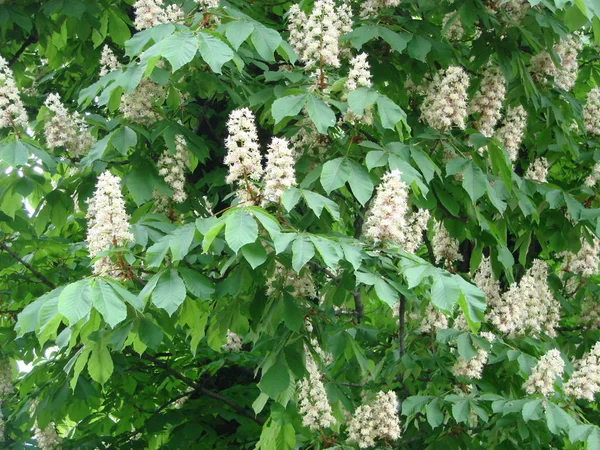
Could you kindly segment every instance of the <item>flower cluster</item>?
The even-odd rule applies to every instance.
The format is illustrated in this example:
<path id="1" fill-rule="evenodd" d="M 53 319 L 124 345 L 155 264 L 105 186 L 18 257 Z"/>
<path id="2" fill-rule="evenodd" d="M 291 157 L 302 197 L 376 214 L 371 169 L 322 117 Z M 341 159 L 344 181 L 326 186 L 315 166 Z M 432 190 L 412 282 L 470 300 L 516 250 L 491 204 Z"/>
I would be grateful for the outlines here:
<path id="1" fill-rule="evenodd" d="M 14 391 L 14 387 L 12 381 L 12 374 L 11 367 L 8 361 L 0 360 L 0 403 L 7 398 L 12 395 Z"/>
<path id="2" fill-rule="evenodd" d="M 451 237 L 443 223 L 436 220 L 434 220 L 434 227 L 433 225 L 434 236 L 432 240 L 432 245 L 436 263 L 438 264 L 443 261 L 445 266 L 450 266 L 457 261 L 462 261 L 463 258 L 459 251 L 459 243 L 457 239 Z"/>
<path id="3" fill-rule="evenodd" d="M 108 45 L 105 44 L 102 50 L 100 62 L 100 70 L 99 75 L 103 76 L 114 70 L 118 69 L 120 65 L 116 57 Z"/>
<path id="4" fill-rule="evenodd" d="M 480 115 L 475 123 L 475 128 L 479 130 L 484 136 L 489 137 L 493 135 L 494 129 L 501 115 L 501 111 L 506 92 L 505 79 L 500 69 L 496 66 L 490 66 L 485 71 L 481 85 L 471 104 L 471 112 Z"/>
<path id="5" fill-rule="evenodd" d="M 464 29 L 461 22 L 459 15 L 455 13 L 448 13 L 443 17 L 442 25 L 444 36 L 450 40 L 461 40 L 464 34 Z"/>
<path id="6" fill-rule="evenodd" d="M 465 129 L 465 120 L 467 116 L 467 89 L 469 85 L 469 78 L 462 67 L 450 66 L 449 68 L 434 75 L 432 82 L 428 85 L 426 94 L 421 107 L 422 113 L 422 117 L 431 127 L 440 131 L 445 131 L 454 125 L 461 129 Z"/>
<path id="7" fill-rule="evenodd" d="M 153 106 L 157 103 L 163 102 L 166 97 L 166 92 L 163 86 L 147 78 L 140 81 L 138 85 L 131 93 L 122 95 L 119 110 L 125 118 L 137 123 L 148 125 L 154 123 L 159 120 L 160 116 L 157 112 L 153 111 Z"/>
<path id="8" fill-rule="evenodd" d="M 185 169 L 189 156 L 184 137 L 178 134 L 175 138 L 175 152 L 173 155 L 167 148 L 161 155 L 158 162 L 159 175 L 163 177 L 165 182 L 170 186 L 173 191 L 173 201 L 176 203 L 182 203 L 186 200 L 187 196 L 184 189 L 185 179 Z"/>
<path id="9" fill-rule="evenodd" d="M 270 296 L 276 295 L 278 291 L 283 290 L 289 291 L 288 287 L 292 287 L 290 294 L 295 298 L 309 298 L 311 299 L 316 297 L 316 291 L 315 286 L 309 271 L 305 269 L 298 274 L 277 262 L 273 276 L 267 280 L 267 295 Z"/>
<path id="10" fill-rule="evenodd" d="M 46 140 L 47 146 L 52 149 L 59 147 L 63 147 L 72 157 L 79 157 L 87 152 L 94 145 L 95 140 L 77 111 L 72 114 L 70 114 L 62 103 L 59 94 L 50 94 L 47 98 L 44 104 L 52 114 L 52 117 L 45 122 L 44 127 L 44 133 Z"/>
<path id="11" fill-rule="evenodd" d="M 160 24 L 177 22 L 183 18 L 184 14 L 181 8 L 177 5 L 170 5 L 165 9 L 163 9 L 163 0 L 137 0 L 134 4 L 135 19 L 134 24 L 135 28 L 139 31 L 150 28 Z"/>
<path id="12" fill-rule="evenodd" d="M 520 105 L 508 109 L 506 118 L 503 125 L 496 131 L 496 136 L 506 149 L 508 153 L 510 161 L 514 163 L 517 159 L 518 155 L 518 151 L 524 136 L 525 131 L 527 124 L 527 113 L 523 107 Z"/>
<path id="13" fill-rule="evenodd" d="M 543 183 L 547 182 L 547 177 L 549 169 L 549 165 L 547 159 L 543 157 L 535 159 L 530 165 L 525 173 L 524 177 L 538 182 Z"/>
<path id="14" fill-rule="evenodd" d="M 360 18 L 364 19 L 373 17 L 377 15 L 380 9 L 389 8 L 394 7 L 400 4 L 401 0 L 368 0 L 361 2 L 361 7 Z"/>
<path id="15" fill-rule="evenodd" d="M 530 3 L 526 0 L 509 0 L 503 4 L 506 13 L 510 20 L 518 24 L 522 19 L 530 8 Z"/>
<path id="16" fill-rule="evenodd" d="M 129 217 L 125 211 L 125 206 L 120 187 L 120 179 L 106 171 L 99 176 L 93 197 L 88 202 L 88 210 L 86 216 L 88 223 L 87 243 L 90 256 L 93 258 L 101 252 L 108 250 L 113 246 L 122 246 L 127 242 L 133 240 L 133 236 L 129 231 Z M 108 256 L 103 256 L 94 263 L 93 274 L 107 274 L 112 277 L 120 273 Z"/>
<path id="17" fill-rule="evenodd" d="M 585 130 L 591 135 L 596 136 L 600 136 L 600 88 L 596 87 L 589 92 L 586 98 L 586 101 L 582 113 Z"/>
<path id="18" fill-rule="evenodd" d="M 316 364 L 307 348 L 305 346 L 306 356 L 306 368 L 309 375 L 298 382 L 298 396 L 299 412 L 302 417 L 302 424 L 312 430 L 318 430 L 323 428 L 327 428 L 334 424 L 336 421 L 332 414 L 332 410 L 321 378 L 321 374 Z"/>
<path id="19" fill-rule="evenodd" d="M 592 173 L 585 179 L 584 184 L 590 188 L 594 187 L 600 178 L 600 162 L 597 162 L 592 169 Z"/>
<path id="20" fill-rule="evenodd" d="M 361 53 L 350 60 L 351 67 L 345 86 L 348 91 L 354 90 L 360 87 L 366 87 L 368 88 L 372 86 L 371 79 L 370 66 L 367 60 L 367 53 Z"/>
<path id="21" fill-rule="evenodd" d="M 230 184 L 237 183 L 241 184 L 250 180 L 259 181 L 263 173 L 263 168 L 261 164 L 261 155 L 259 149 L 257 130 L 254 121 L 254 114 L 247 108 L 242 108 L 231 111 L 227 122 L 228 136 L 225 141 L 227 152 L 224 162 L 229 168 L 229 172 L 226 178 L 226 182 Z"/>
<path id="22" fill-rule="evenodd" d="M 535 335 L 543 332 L 554 337 L 559 318 L 559 303 L 553 296 L 548 286 L 547 280 L 548 274 L 548 266 L 544 261 L 534 260 L 531 268 L 527 271 L 518 284 L 514 283 L 510 286 L 509 290 L 505 292 L 497 305 L 493 306 L 489 316 L 490 320 L 501 332 L 511 336 L 520 335 L 530 332 Z"/>
<path id="23" fill-rule="evenodd" d="M 584 324 L 588 327 L 592 329 L 600 329 L 600 302 L 596 299 L 591 298 L 587 298 L 582 305 L 582 311 L 580 317 L 580 322 Z"/>
<path id="24" fill-rule="evenodd" d="M 242 340 L 240 336 L 230 330 L 227 330 L 226 340 L 227 338 L 226 344 L 222 345 L 222 350 L 226 352 L 232 353 L 236 353 L 242 351 Z"/>
<path id="25" fill-rule="evenodd" d="M 600 239 L 594 237 L 591 244 L 585 237 L 581 241 L 581 248 L 576 254 L 568 251 L 562 252 L 556 256 L 563 257 L 563 268 L 564 272 L 581 275 L 583 277 L 588 277 L 600 273 Z M 566 287 L 568 292 L 575 292 L 578 282 L 578 277 L 572 277 L 567 280 Z"/>
<path id="26" fill-rule="evenodd" d="M 449 328 L 447 316 L 435 308 L 430 302 L 426 308 L 416 332 L 423 334 L 436 332 L 440 330 Z M 417 319 L 421 315 L 414 313 L 410 315 L 410 319 Z M 397 306 L 393 310 L 398 311 Z"/>
<path id="27" fill-rule="evenodd" d="M 5 431 L 5 424 L 3 419 L 3 415 L 1 411 L 0 412 L 0 442 L 2 442 L 6 439 L 4 437 Z"/>
<path id="28" fill-rule="evenodd" d="M 36 421 L 34 428 L 34 438 L 35 438 L 37 447 L 41 450 L 57 450 L 60 446 L 61 440 L 57 433 L 56 428 L 53 422 L 50 422 L 43 430 L 39 428 Z"/>
<path id="29" fill-rule="evenodd" d="M 8 63 L 4 58 L 0 57 L 0 129 L 10 127 L 25 127 L 28 122 L 28 116 L 21 99 L 19 91 L 14 81 L 12 70 L 9 68 Z"/>
<path id="30" fill-rule="evenodd" d="M 532 370 L 531 374 L 524 384 L 524 388 L 528 394 L 540 393 L 547 397 L 551 395 L 555 392 L 554 384 L 557 377 L 561 377 L 564 371 L 565 364 L 561 356 L 560 351 L 556 349 L 552 349 L 542 356 L 536 365 Z"/>
<path id="31" fill-rule="evenodd" d="M 331 66 L 336 68 L 340 66 L 340 53 L 339 38 L 352 30 L 352 13 L 349 6 L 345 4 L 337 8 L 333 0 L 317 0 L 309 16 L 300 10 L 299 5 L 293 5 L 290 9 L 288 21 L 288 26 L 290 33 L 290 43 L 307 69 L 325 66 Z"/>
<path id="32" fill-rule="evenodd" d="M 475 379 L 481 379 L 482 375 L 483 369 L 488 360 L 489 356 L 488 352 L 482 348 L 478 348 L 476 354 L 472 358 L 467 360 L 461 356 L 459 356 L 457 361 L 452 368 L 452 373 L 459 378 L 461 376 Z"/>
<path id="33" fill-rule="evenodd" d="M 398 414 L 399 403 L 395 392 L 391 391 L 386 392 L 380 391 L 376 394 L 376 398 L 372 404 L 365 404 L 358 407 L 348 425 L 348 440 L 352 442 L 356 442 L 360 448 L 366 448 L 375 446 L 375 441 L 379 439 L 393 441 L 399 439 L 401 432 Z"/>
<path id="34" fill-rule="evenodd" d="M 415 213 L 411 212 L 408 203 L 408 187 L 401 179 L 401 172 L 396 169 L 386 173 L 383 177 L 381 183 L 377 188 L 376 195 L 365 223 L 365 235 L 376 244 L 384 242 L 390 242 L 399 246 L 409 253 L 414 253 L 421 243 L 423 232 L 426 228 L 430 213 L 426 210 L 420 210 Z"/>
<path id="35" fill-rule="evenodd" d="M 575 361 L 575 370 L 568 381 L 564 385 L 564 393 L 569 396 L 590 401 L 594 401 L 596 392 L 600 392 L 600 342 L 597 342 L 589 353 L 584 354 L 581 360 Z"/>
<path id="36" fill-rule="evenodd" d="M 266 166 L 263 181 L 263 194 L 265 202 L 279 202 L 284 191 L 296 185 L 295 171 L 294 168 L 296 156 L 294 150 L 289 147 L 289 142 L 285 139 L 278 138 L 274 137 L 268 149 Z"/>
<path id="37" fill-rule="evenodd" d="M 495 279 L 491 266 L 491 263 L 489 257 L 484 257 L 479 266 L 473 275 L 473 283 L 486 295 L 486 302 L 488 306 L 492 311 L 499 307 L 502 303 L 499 281 Z"/>
<path id="38" fill-rule="evenodd" d="M 574 85 L 577 77 L 578 67 L 577 57 L 583 46 L 582 42 L 576 37 L 572 35 L 555 45 L 554 49 L 560 59 L 560 66 L 557 67 L 552 60 L 550 54 L 544 51 L 531 58 L 530 65 L 530 69 L 534 77 L 538 80 L 542 80 L 546 76 L 553 77 L 555 86 L 569 92 Z"/>

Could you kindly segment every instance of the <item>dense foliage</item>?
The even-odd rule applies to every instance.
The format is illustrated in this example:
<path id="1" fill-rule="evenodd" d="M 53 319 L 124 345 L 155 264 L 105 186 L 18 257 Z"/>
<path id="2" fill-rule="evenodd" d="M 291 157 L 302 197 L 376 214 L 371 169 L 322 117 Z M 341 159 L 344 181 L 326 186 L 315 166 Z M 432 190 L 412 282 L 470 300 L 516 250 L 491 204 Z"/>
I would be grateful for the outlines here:
<path id="1" fill-rule="evenodd" d="M 595 400 L 600 389 L 600 210 L 596 187 L 600 177 L 600 9 L 594 0 L 368 0 L 364 1 L 192 0 L 0 0 L 0 167 L 0 448 L 114 449 L 486 448 L 600 448 L 600 414 Z"/>

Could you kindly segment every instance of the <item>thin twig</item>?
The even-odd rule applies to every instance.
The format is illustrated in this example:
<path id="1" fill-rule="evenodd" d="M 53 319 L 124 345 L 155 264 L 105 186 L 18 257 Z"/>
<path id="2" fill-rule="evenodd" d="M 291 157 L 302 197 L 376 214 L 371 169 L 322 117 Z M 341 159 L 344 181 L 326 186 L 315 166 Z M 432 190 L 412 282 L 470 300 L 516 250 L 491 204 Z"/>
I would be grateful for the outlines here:
<path id="1" fill-rule="evenodd" d="M 229 406 L 242 415 L 262 426 L 265 422 L 254 414 L 254 413 L 239 405 L 227 398 L 217 393 L 210 391 L 199 384 L 168 366 L 165 362 L 144 353 L 141 358 L 151 362 L 158 367 L 163 369 L 170 374 L 203 395 L 216 400 Z M 134 355 L 134 352 L 126 352 L 129 354 Z"/>
<path id="2" fill-rule="evenodd" d="M 4 242 L 0 242 L 0 249 L 5 251 L 20 263 L 31 272 L 35 276 L 41 281 L 48 286 L 54 290 L 57 286 L 49 280 L 43 275 L 29 264 L 26 262 L 10 249 Z"/>
<path id="3" fill-rule="evenodd" d="M 352 291 L 352 294 L 354 298 L 357 322 L 360 323 L 362 319 L 364 316 L 364 306 L 362 302 L 362 297 L 361 293 L 356 291 Z"/>
<path id="4" fill-rule="evenodd" d="M 398 329 L 399 337 L 398 335 L 399 351 L 401 357 L 405 354 L 405 340 L 404 336 L 405 332 L 404 315 L 405 317 L 406 300 L 404 295 L 400 294 L 399 309 L 399 322 Z"/>
<path id="5" fill-rule="evenodd" d="M 19 58 L 30 45 L 36 42 L 37 42 L 38 38 L 36 34 L 31 34 L 28 38 L 22 45 L 8 62 L 8 66 L 11 67 Z"/>
<path id="6" fill-rule="evenodd" d="M 428 254 L 431 264 L 435 265 L 435 257 L 434 252 L 431 241 L 430 240 L 427 235 L 426 231 L 427 230 L 423 231 L 423 239 L 425 243 L 428 253 Z"/>

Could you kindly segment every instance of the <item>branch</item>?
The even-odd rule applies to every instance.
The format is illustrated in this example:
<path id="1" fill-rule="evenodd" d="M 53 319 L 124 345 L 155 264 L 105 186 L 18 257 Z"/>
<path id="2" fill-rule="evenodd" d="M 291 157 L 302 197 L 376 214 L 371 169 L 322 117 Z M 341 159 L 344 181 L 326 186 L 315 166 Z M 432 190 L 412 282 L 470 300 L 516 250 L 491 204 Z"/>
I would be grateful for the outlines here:
<path id="1" fill-rule="evenodd" d="M 423 233 L 423 239 L 427 249 L 429 258 L 432 265 L 435 265 L 435 261 L 436 261 L 433 248 L 430 240 L 427 235 L 426 230 L 424 230 Z"/>
<path id="2" fill-rule="evenodd" d="M 43 275 L 29 264 L 26 262 L 10 249 L 4 242 L 0 242 L 0 249 L 5 251 L 20 263 L 31 272 L 35 276 L 41 281 L 48 286 L 54 290 L 57 286 L 49 280 Z"/>
<path id="3" fill-rule="evenodd" d="M 37 42 L 38 38 L 35 34 L 31 34 L 27 39 L 17 51 L 13 57 L 9 60 L 8 65 L 10 67 L 15 63 L 28 47 L 32 44 Z"/>
<path id="4" fill-rule="evenodd" d="M 262 426 L 265 422 L 254 414 L 254 413 L 239 405 L 227 398 L 217 393 L 211 391 L 203 387 L 199 384 L 185 376 L 168 366 L 165 362 L 144 353 L 140 358 L 152 362 L 154 365 L 163 369 L 170 374 L 203 395 L 216 400 L 229 406 L 242 415 L 250 419 L 256 423 Z M 133 352 L 127 351 L 128 354 L 137 356 Z"/>
<path id="5" fill-rule="evenodd" d="M 399 304 L 399 324 L 398 329 L 399 337 L 398 335 L 399 351 L 401 357 L 405 354 L 405 340 L 404 335 L 405 327 L 404 318 L 405 314 L 406 302 L 405 296 L 401 294 Z"/>
<path id="6" fill-rule="evenodd" d="M 362 297 L 360 292 L 358 291 L 352 291 L 352 294 L 354 298 L 356 315 L 357 319 L 357 322 L 360 323 L 362 318 L 364 317 L 364 306 L 362 302 Z"/>

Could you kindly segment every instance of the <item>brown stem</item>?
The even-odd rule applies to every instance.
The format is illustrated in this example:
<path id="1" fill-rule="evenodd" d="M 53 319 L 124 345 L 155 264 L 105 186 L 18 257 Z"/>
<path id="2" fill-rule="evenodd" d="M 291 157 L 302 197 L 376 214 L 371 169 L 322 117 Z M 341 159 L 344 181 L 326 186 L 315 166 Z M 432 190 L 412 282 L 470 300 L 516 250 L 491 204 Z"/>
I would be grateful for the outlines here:
<path id="1" fill-rule="evenodd" d="M 8 62 L 8 66 L 11 67 L 19 58 L 30 45 L 37 42 L 38 38 L 36 34 L 31 34 L 27 39 Z"/>
<path id="2" fill-rule="evenodd" d="M 4 242 L 0 242 L 0 249 L 5 251 L 20 263 L 26 268 L 35 276 L 41 281 L 48 286 L 54 290 L 57 286 L 49 280 L 43 275 L 29 264 L 26 262 L 10 249 Z"/>

